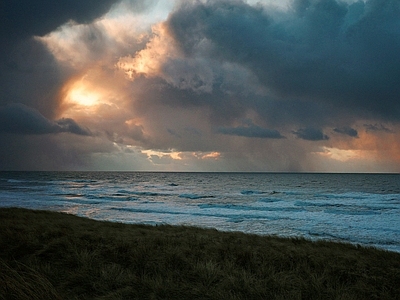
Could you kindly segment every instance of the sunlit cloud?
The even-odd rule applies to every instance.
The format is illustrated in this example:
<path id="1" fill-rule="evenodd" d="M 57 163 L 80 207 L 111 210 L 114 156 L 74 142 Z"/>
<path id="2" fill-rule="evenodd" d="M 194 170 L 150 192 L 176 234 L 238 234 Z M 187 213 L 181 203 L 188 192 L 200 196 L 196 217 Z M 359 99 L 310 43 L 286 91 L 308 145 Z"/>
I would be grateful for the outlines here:
<path id="1" fill-rule="evenodd" d="M 108 72 L 104 72 L 100 69 L 95 67 L 86 71 L 79 75 L 73 77 L 65 83 L 61 93 L 60 92 L 61 102 L 59 113 L 60 116 L 69 117 L 80 120 L 84 122 L 92 122 L 96 120 L 100 121 L 101 119 L 106 120 L 110 117 L 115 117 L 115 111 L 124 109 L 124 102 L 125 96 L 124 91 L 116 79 L 111 76 Z M 103 109 L 107 106 L 107 110 Z"/>
<path id="2" fill-rule="evenodd" d="M 96 105 L 99 101 L 101 97 L 102 96 L 98 93 L 93 91 L 88 88 L 87 87 L 84 81 L 85 80 L 85 76 L 73 84 L 70 88 L 66 96 L 65 101 L 72 104 L 83 106 L 91 106 Z"/>
<path id="3" fill-rule="evenodd" d="M 66 66 L 76 69 L 81 69 L 91 63 L 107 60 L 117 59 L 121 54 L 133 51 L 140 48 L 147 39 L 151 27 L 156 23 L 160 22 L 166 18 L 169 10 L 173 7 L 173 1 L 154 1 L 158 4 L 136 14 L 134 8 L 128 1 L 122 1 L 109 12 L 102 17 L 89 24 L 78 24 L 74 21 L 70 21 L 52 32 L 42 37 L 34 37 L 38 40 L 45 44 L 49 50 L 59 62 Z"/>
<path id="4" fill-rule="evenodd" d="M 203 153 L 194 153 L 195 156 L 202 159 L 212 159 L 216 160 L 220 158 L 222 157 L 220 156 L 222 156 L 220 152 L 217 152 L 213 151 L 215 152 Z"/>
<path id="5" fill-rule="evenodd" d="M 172 150 L 167 152 L 162 151 L 150 150 L 141 150 L 141 153 L 146 154 L 148 159 L 154 164 L 158 164 L 163 163 L 161 164 L 173 163 L 173 161 L 181 161 L 183 164 L 192 165 L 194 160 L 212 160 L 214 161 L 220 159 L 223 155 L 219 152 L 214 151 L 210 152 L 203 152 L 199 151 L 195 152 L 185 152 Z"/>
<path id="6" fill-rule="evenodd" d="M 393 131 L 373 131 L 366 129 L 362 130 L 358 130 L 358 138 L 350 137 L 346 139 L 337 139 L 334 137 L 329 146 L 323 146 L 317 151 L 313 152 L 313 155 L 323 158 L 327 165 L 326 170 L 332 170 L 335 162 L 339 164 L 335 166 L 339 169 L 337 170 L 348 171 L 357 170 L 365 172 L 374 172 L 378 171 L 399 172 L 400 156 L 400 136 Z M 387 127 L 382 125 L 383 129 Z M 361 124 L 359 128 L 363 127 Z"/>
<path id="7" fill-rule="evenodd" d="M 163 158 L 166 157 L 175 160 L 182 160 L 181 156 L 181 152 L 175 151 L 165 152 L 153 150 L 142 150 L 141 152 L 147 155 L 150 160 L 153 157 Z"/>
<path id="8" fill-rule="evenodd" d="M 370 151 L 360 150 L 346 150 L 335 148 L 326 147 L 322 147 L 322 151 L 320 152 L 316 152 L 315 154 L 335 160 L 339 161 L 344 162 L 351 160 L 358 160 L 371 158 L 371 154 Z M 375 154 L 377 153 L 372 153 Z"/>
<path id="9" fill-rule="evenodd" d="M 166 31 L 165 25 L 159 24 L 152 27 L 152 32 L 153 36 L 150 41 L 146 44 L 146 48 L 136 53 L 133 57 L 130 55 L 122 57 L 118 60 L 117 67 L 125 72 L 126 75 L 129 80 L 133 80 L 137 77 L 142 75 L 150 77 L 152 76 L 156 76 L 160 73 L 163 66 L 167 60 L 175 57 L 176 50 L 173 39 Z"/>
<path id="10" fill-rule="evenodd" d="M 46 31 L 40 31 L 26 49 L 15 47 L 18 51 L 4 50 L 6 59 L 0 60 L 0 111 L 9 116 L 10 103 L 19 102 L 15 115 L 20 119 L 24 112 L 30 112 L 27 122 L 19 121 L 11 128 L 12 117 L 2 123 L 2 134 L 44 138 L 52 132 L 50 143 L 54 143 L 55 154 L 74 151 L 77 161 L 102 169 L 195 170 L 319 171 L 334 170 L 400 170 L 400 137 L 398 89 L 399 74 L 397 16 L 393 12 L 399 4 L 394 0 L 385 1 L 385 8 L 374 6 L 372 1 L 328 1 L 330 5 L 317 5 L 321 1 L 233 0 L 206 1 L 160 0 L 138 1 L 122 0 L 115 3 L 109 11 L 81 19 L 60 19 Z"/>

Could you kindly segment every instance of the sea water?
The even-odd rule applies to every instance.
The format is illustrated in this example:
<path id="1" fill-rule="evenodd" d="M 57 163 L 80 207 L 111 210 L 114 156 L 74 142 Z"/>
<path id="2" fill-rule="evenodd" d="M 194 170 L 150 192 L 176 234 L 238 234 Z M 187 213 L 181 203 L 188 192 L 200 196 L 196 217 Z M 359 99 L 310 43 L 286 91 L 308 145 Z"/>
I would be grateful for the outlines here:
<path id="1" fill-rule="evenodd" d="M 275 235 L 289 237 L 302 237 L 314 240 L 320 239 L 347 242 L 380 248 L 400 252 L 400 174 L 327 174 L 281 173 L 178 173 L 124 172 L 0 172 L 0 207 L 20 207 L 58 211 L 99 220 L 128 223 L 185 225 L 212 228 L 224 231 L 238 231 L 263 235 Z"/>

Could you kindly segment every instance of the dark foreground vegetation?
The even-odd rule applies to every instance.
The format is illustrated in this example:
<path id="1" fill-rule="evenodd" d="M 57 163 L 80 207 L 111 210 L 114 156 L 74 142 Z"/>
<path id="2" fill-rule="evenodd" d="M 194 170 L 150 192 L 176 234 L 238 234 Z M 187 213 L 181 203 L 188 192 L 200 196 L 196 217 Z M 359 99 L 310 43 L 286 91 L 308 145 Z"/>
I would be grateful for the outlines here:
<path id="1" fill-rule="evenodd" d="M 61 213 L 2 208 L 0 214 L 0 299 L 204 299 L 400 299 L 400 254 L 344 244 L 325 242 L 312 242 L 301 239 L 289 239 L 232 233 L 219 232 L 215 230 L 186 227 L 132 225 L 95 221 Z"/>

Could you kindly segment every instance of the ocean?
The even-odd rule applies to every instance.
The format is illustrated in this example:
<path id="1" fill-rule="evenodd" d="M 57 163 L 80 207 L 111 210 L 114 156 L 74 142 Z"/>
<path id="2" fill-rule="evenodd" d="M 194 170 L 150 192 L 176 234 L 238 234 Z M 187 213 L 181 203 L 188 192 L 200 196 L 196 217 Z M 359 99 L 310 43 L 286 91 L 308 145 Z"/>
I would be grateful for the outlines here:
<path id="1" fill-rule="evenodd" d="M 184 225 L 213 228 L 223 231 L 238 231 L 262 235 L 274 235 L 288 237 L 302 237 L 313 240 L 332 240 L 376 247 L 392 251 L 400 252 L 400 174 L 325 174 L 303 173 L 174 173 L 152 172 L 0 172 L 0 207 L 20 207 L 63 212 L 93 219 L 127 223 Z"/>

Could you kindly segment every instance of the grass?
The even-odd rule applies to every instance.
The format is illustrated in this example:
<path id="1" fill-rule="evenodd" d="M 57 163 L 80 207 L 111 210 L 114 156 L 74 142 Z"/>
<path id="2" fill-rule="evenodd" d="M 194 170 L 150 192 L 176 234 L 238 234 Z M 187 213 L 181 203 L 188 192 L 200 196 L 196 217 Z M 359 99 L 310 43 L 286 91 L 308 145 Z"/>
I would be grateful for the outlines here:
<path id="1" fill-rule="evenodd" d="M 400 253 L 386 251 L 345 244 L 321 241 L 313 242 L 302 239 L 286 239 L 179 226 L 156 226 L 134 225 L 96 221 L 60 213 L 12 208 L 1 208 L 0 216 L 0 299 L 300 299 L 400 299 Z"/>

